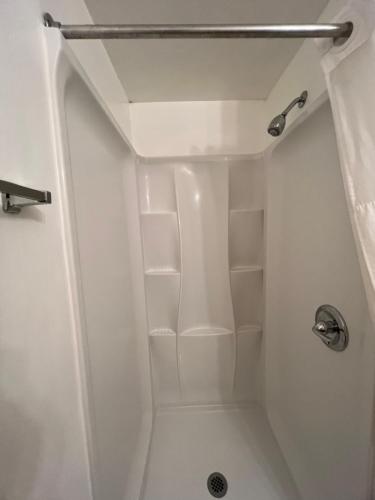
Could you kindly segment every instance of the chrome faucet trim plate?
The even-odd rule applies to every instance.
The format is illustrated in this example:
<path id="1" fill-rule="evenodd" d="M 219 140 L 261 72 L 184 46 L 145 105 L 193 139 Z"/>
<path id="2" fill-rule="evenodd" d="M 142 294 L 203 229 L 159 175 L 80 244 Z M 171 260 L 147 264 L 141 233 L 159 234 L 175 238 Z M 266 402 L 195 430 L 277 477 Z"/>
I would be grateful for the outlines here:
<path id="1" fill-rule="evenodd" d="M 349 341 L 349 332 L 345 320 L 339 311 L 334 307 L 330 305 L 322 305 L 317 310 L 315 316 L 315 323 L 312 329 L 313 333 L 319 337 L 326 346 L 335 351 L 342 351 L 346 349 Z"/>

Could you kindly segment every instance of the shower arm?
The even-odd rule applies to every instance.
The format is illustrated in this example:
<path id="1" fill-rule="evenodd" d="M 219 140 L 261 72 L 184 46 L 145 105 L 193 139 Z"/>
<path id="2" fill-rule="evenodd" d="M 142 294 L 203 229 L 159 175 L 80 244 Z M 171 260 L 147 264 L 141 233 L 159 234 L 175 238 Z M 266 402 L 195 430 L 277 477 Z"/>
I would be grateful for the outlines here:
<path id="1" fill-rule="evenodd" d="M 299 108 L 303 107 L 306 101 L 307 97 L 307 93 L 305 90 L 301 95 L 293 100 L 285 109 L 281 114 L 282 116 L 286 117 L 291 110 L 292 110 L 295 105 L 298 105 Z"/>

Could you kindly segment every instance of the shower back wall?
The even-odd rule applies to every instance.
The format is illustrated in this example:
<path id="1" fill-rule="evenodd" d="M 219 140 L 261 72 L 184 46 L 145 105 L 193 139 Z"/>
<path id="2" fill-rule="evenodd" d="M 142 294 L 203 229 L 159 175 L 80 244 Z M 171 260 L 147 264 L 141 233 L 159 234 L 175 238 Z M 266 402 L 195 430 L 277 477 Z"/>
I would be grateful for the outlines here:
<path id="1" fill-rule="evenodd" d="M 261 160 L 250 159 L 245 161 L 151 160 L 141 162 L 138 168 L 138 179 L 143 245 L 145 282 L 155 399 L 158 405 L 196 403 L 217 403 L 258 399 L 260 351 L 262 323 L 263 207 L 263 165 Z"/>

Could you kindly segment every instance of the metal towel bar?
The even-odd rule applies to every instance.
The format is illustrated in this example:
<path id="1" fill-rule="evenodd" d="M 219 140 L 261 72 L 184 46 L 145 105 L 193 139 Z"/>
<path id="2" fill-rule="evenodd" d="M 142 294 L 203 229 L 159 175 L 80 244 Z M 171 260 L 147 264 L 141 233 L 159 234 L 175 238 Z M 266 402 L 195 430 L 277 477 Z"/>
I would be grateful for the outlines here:
<path id="1" fill-rule="evenodd" d="M 10 214 L 18 214 L 23 207 L 44 204 L 51 204 L 52 202 L 51 191 L 45 191 L 37 190 L 6 181 L 0 179 L 0 190 L 1 194 L 3 211 Z M 12 201 L 12 197 L 22 198 L 30 200 L 24 203 L 15 203 Z"/>

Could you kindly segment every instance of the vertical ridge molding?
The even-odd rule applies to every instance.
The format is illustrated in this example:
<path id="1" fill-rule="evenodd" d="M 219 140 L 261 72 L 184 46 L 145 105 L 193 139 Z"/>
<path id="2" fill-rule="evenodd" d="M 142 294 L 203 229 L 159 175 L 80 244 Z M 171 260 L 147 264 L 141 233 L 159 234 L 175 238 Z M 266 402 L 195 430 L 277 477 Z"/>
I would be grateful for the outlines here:
<path id="1" fill-rule="evenodd" d="M 180 265 L 180 273 L 179 292 L 177 312 L 177 318 L 176 341 L 176 356 L 177 372 L 179 392 L 180 397 L 182 402 L 184 401 L 183 388 L 182 384 L 181 355 L 181 347 L 179 331 L 181 312 L 182 283 L 183 266 L 182 259 L 182 248 L 181 229 L 181 225 L 179 212 L 178 208 L 177 191 L 176 172 L 180 165 L 174 165 L 173 174 L 173 182 L 177 220 L 178 233 Z"/>
<path id="2" fill-rule="evenodd" d="M 187 163 L 178 167 L 175 172 L 178 215 L 180 229 L 181 247 L 181 299 L 178 330 L 180 334 L 196 329 L 201 330 L 220 329 L 234 331 L 234 320 L 232 311 L 230 287 L 227 268 L 228 261 L 228 168 L 226 164 Z"/>
<path id="3" fill-rule="evenodd" d="M 235 360 L 234 320 L 228 269 L 229 256 L 228 251 L 228 167 L 226 163 L 206 163 L 186 162 L 175 167 L 175 177 L 181 253 L 181 286 L 178 328 L 179 364 L 182 395 L 184 402 L 222 402 L 232 400 Z"/>
<path id="4" fill-rule="evenodd" d="M 233 347 L 233 371 L 231 392 L 232 394 L 232 399 L 236 399 L 234 397 L 236 386 L 236 379 L 238 368 L 238 357 L 239 359 L 238 347 L 237 334 L 235 326 L 235 317 L 233 297 L 232 283 L 231 274 L 232 260 L 231 255 L 231 209 L 230 211 L 231 203 L 231 164 L 232 163 L 228 162 L 227 175 L 227 185 L 228 207 L 227 230 L 227 250 L 228 254 L 227 265 L 227 271 L 231 297 L 231 307 L 233 319 L 234 326 Z"/>

